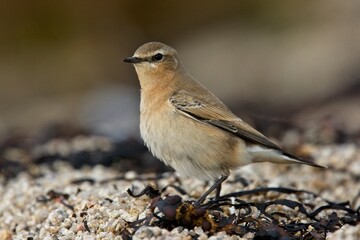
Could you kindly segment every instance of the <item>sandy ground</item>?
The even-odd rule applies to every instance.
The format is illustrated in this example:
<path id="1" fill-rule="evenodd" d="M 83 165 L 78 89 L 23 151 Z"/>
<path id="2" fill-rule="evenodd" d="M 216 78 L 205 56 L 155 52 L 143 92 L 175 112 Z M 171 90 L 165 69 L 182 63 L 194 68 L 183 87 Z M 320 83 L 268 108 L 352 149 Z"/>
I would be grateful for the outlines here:
<path id="1" fill-rule="evenodd" d="M 315 239 L 360 239 L 359 213 L 360 199 L 360 149 L 354 144 L 321 146 L 305 145 L 299 150 L 313 157 L 318 164 L 326 165 L 330 168 L 325 170 L 299 165 L 291 165 L 256 164 L 244 167 L 233 173 L 223 186 L 222 193 L 224 195 L 239 191 L 243 193 L 226 197 L 219 201 L 225 204 L 214 208 L 215 202 L 208 201 L 197 211 L 188 200 L 194 200 L 208 187 L 205 183 L 192 179 L 184 179 L 171 172 L 160 174 L 140 174 L 133 171 L 122 172 L 121 167 L 107 167 L 99 165 L 93 167 L 85 166 L 75 170 L 68 162 L 55 161 L 50 164 L 29 164 L 27 170 L 19 173 L 14 177 L 6 179 L 2 174 L 0 189 L 1 202 L 0 207 L 0 239 L 125 239 L 131 236 L 135 239 L 165 239 L 170 237 L 176 239 L 270 239 L 288 239 L 292 238 Z M 321 206 L 345 202 L 339 210 L 334 205 L 310 217 L 301 211 L 301 206 L 305 206 L 308 213 L 312 213 Z M 130 189 L 136 196 L 147 186 L 152 186 L 162 192 L 150 191 L 139 197 L 131 197 L 127 190 Z M 284 199 L 292 201 L 291 203 L 280 202 L 270 205 L 263 212 L 258 207 L 262 204 Z M 230 202 L 254 204 L 247 213 L 245 208 L 237 206 L 230 206 Z M 23 159 L 27 154 L 12 148 L 12 158 Z M 297 231 L 290 231 L 291 224 L 302 227 Z M 261 188 L 265 191 L 256 193 L 246 192 Z M 284 188 L 295 191 L 283 192 Z M 300 203 L 292 209 L 290 205 Z M 190 216 L 191 221 L 183 220 Z M 168 196 L 177 196 L 164 200 Z M 296 192 L 302 190 L 310 192 Z"/>

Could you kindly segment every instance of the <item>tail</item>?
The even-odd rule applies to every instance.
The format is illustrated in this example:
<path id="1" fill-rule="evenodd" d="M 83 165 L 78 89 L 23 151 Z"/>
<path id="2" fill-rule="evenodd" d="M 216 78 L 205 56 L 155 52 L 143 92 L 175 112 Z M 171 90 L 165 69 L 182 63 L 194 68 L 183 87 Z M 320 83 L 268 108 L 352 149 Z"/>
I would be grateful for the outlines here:
<path id="1" fill-rule="evenodd" d="M 280 150 L 265 148 L 258 146 L 253 146 L 255 147 L 248 148 L 248 151 L 252 157 L 252 162 L 256 163 L 257 162 L 269 162 L 283 164 L 295 163 L 302 164 L 310 165 L 311 166 L 321 168 L 327 168 L 327 167 L 320 165 L 317 164 L 307 160 L 305 160 L 293 155 Z"/>

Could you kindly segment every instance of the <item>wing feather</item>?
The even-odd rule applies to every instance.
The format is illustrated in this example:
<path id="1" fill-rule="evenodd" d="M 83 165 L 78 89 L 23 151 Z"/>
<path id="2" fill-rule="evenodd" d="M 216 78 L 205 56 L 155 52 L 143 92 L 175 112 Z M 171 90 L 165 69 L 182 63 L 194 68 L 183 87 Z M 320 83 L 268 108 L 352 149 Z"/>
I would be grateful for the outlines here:
<path id="1" fill-rule="evenodd" d="M 172 95 L 169 99 L 170 104 L 180 113 L 197 121 L 214 126 L 229 132 L 249 142 L 261 145 L 267 148 L 276 150 L 285 156 L 298 162 L 322 168 L 324 167 L 298 157 L 284 151 L 259 132 L 243 121 L 229 110 L 224 104 L 213 95 L 210 97 L 206 95 L 194 97 L 187 93 L 186 91 L 182 90 Z"/>
<path id="2" fill-rule="evenodd" d="M 206 123 L 230 132 L 237 136 L 242 138 L 248 141 L 253 143 L 260 144 L 269 148 L 280 150 L 280 147 L 273 143 L 263 135 L 257 131 L 234 114 L 223 104 L 216 98 L 217 101 L 210 102 L 200 98 L 196 98 L 192 96 L 185 91 L 181 91 L 176 93 L 169 98 L 170 102 L 180 113 L 204 123 Z"/>

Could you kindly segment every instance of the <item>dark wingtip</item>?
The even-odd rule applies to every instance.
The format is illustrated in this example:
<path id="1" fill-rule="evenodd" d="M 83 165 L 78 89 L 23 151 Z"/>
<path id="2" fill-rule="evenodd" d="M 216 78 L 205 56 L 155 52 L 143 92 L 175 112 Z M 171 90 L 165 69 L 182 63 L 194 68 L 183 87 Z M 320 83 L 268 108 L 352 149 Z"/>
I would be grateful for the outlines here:
<path id="1" fill-rule="evenodd" d="M 282 152 L 282 154 L 288 157 L 297 161 L 301 164 L 305 164 L 310 166 L 319 168 L 323 169 L 327 169 L 329 167 L 321 165 L 320 165 L 308 160 L 305 160 L 301 158 L 294 155 L 290 154 L 286 152 Z"/>

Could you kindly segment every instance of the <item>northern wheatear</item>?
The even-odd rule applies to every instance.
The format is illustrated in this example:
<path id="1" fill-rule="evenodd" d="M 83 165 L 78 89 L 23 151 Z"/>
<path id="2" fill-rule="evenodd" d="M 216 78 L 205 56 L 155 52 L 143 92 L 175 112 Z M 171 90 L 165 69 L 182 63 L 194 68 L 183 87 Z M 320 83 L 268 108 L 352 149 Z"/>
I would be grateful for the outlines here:
<path id="1" fill-rule="evenodd" d="M 219 197 L 222 182 L 228 178 L 231 170 L 247 164 L 266 161 L 276 163 L 300 163 L 318 167 L 322 166 L 301 159 L 284 151 L 279 147 L 234 114 L 213 94 L 187 74 L 181 63 L 176 50 L 160 42 L 150 42 L 139 47 L 132 57 L 125 58 L 124 61 L 134 64 L 141 86 L 140 121 L 140 129 L 141 135 L 147 146 L 156 157 L 172 167 L 182 175 L 194 177 L 205 180 L 215 181 L 213 185 L 197 200 L 196 205 L 201 204 L 210 193 L 216 189 L 216 197 Z"/>

